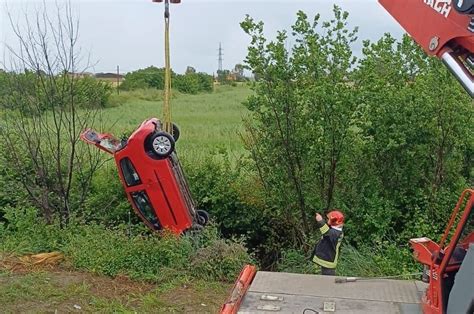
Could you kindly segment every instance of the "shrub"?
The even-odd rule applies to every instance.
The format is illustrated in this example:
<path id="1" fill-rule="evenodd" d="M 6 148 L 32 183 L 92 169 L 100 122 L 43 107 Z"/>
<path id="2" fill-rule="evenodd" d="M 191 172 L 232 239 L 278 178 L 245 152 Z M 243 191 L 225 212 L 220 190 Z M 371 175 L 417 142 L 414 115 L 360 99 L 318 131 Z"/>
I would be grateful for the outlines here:
<path id="1" fill-rule="evenodd" d="M 109 230 L 99 225 L 83 226 L 80 233 L 71 234 L 63 250 L 75 267 L 111 276 L 122 274 L 139 279 L 152 280 L 162 267 L 171 267 L 179 270 L 185 266 L 191 250 L 191 246 L 188 240 L 172 234 L 165 233 L 160 236 L 154 234 L 146 236 L 139 235 L 129 238 L 123 230 Z"/>
<path id="2" fill-rule="evenodd" d="M 130 72 L 125 75 L 123 83 L 120 85 L 120 89 L 125 90 L 144 89 L 148 88 L 163 89 L 164 83 L 164 68 L 158 68 L 151 66 L 144 69 L 140 69 L 136 71 Z M 175 75 L 172 71 L 172 79 Z"/>
<path id="3" fill-rule="evenodd" d="M 310 260 L 310 254 L 305 252 L 301 250 L 292 249 L 282 250 L 282 255 L 277 264 L 276 269 L 278 271 L 296 273 L 310 274 L 315 272 L 315 268 L 314 264 Z"/>
<path id="4" fill-rule="evenodd" d="M 164 68 L 157 68 L 153 66 L 128 73 L 125 76 L 124 82 L 120 85 L 120 89 L 124 91 L 154 89 L 163 90 L 164 84 Z M 194 73 L 190 72 L 183 75 L 176 74 L 172 71 L 171 73 L 172 87 L 177 89 L 180 92 L 190 94 L 195 94 L 199 92 L 210 92 L 213 88 L 213 77 L 204 73 Z"/>
<path id="5" fill-rule="evenodd" d="M 193 278 L 205 278 L 209 280 L 218 280 L 233 281 L 245 263 L 253 262 L 241 241 L 221 239 L 215 227 L 211 225 L 202 232 L 193 236 L 178 236 L 169 232 L 154 233 L 144 232 L 130 234 L 125 228 L 120 226 L 113 229 L 109 229 L 99 224 L 84 225 L 79 223 L 71 223 L 66 227 L 62 229 L 56 224 L 47 225 L 39 220 L 37 211 L 33 208 L 18 209 L 8 208 L 6 212 L 6 223 L 0 223 L 0 251 L 24 254 L 62 250 L 71 265 L 76 268 L 111 276 L 122 274 L 132 278 L 162 283 L 174 280 L 176 276 Z"/>
<path id="6" fill-rule="evenodd" d="M 93 178 L 89 192 L 89 195 L 84 204 L 82 212 L 80 214 L 84 221 L 89 222 L 93 222 L 103 224 L 112 227 L 130 220 L 134 224 L 140 221 L 134 213 L 130 214 L 132 210 L 131 206 L 128 201 L 118 175 L 116 166 L 112 165 L 112 167 L 104 167 L 98 170 Z"/>
<path id="7" fill-rule="evenodd" d="M 402 247 L 392 244 L 385 243 L 372 246 L 372 247 L 367 246 L 356 248 L 350 245 L 343 246 L 341 252 L 341 259 L 338 268 L 338 274 L 352 276 L 371 277 L 406 274 L 413 273 L 419 268 L 413 259 L 407 245 Z"/>
<path id="8" fill-rule="evenodd" d="M 231 282 L 235 280 L 236 276 L 241 270 L 243 265 L 252 263 L 252 260 L 249 256 L 243 243 L 235 242 L 222 239 L 216 239 L 207 246 L 199 249 L 193 254 L 190 265 L 191 271 L 195 272 L 198 277 L 205 279 L 217 279 L 223 281 Z"/>
<path id="9" fill-rule="evenodd" d="M 362 247 L 357 249 L 346 242 L 341 248 L 341 254 L 337 269 L 337 275 L 343 276 L 374 277 L 392 275 L 409 274 L 417 271 L 420 267 L 415 263 L 407 246 L 400 248 L 393 244 L 381 244 L 370 247 Z M 298 250 L 294 249 L 283 250 L 282 255 L 277 264 L 276 270 L 281 271 L 297 273 L 312 274 L 319 272 L 319 267 L 311 261 L 311 251 Z"/>
<path id="10" fill-rule="evenodd" d="M 48 225 L 39 217 L 37 209 L 31 207 L 19 208 L 7 207 L 3 209 L 5 223 L 0 223 L 0 251 L 13 252 L 19 254 L 27 254 L 37 252 L 52 251 L 60 249 L 64 239 L 64 235 L 61 230 L 55 225 Z"/>
<path id="11" fill-rule="evenodd" d="M 212 76 L 204 73 L 188 73 L 184 75 L 177 75 L 172 85 L 179 91 L 183 93 L 192 94 L 196 94 L 199 92 L 211 92 L 213 88 L 213 81 Z"/>
<path id="12" fill-rule="evenodd" d="M 78 79 L 75 88 L 76 96 L 82 108 L 103 108 L 107 107 L 108 102 L 109 98 L 112 93 L 112 87 L 109 83 L 102 81 L 96 79 L 91 77 L 86 77 L 84 78 Z"/>
<path id="13" fill-rule="evenodd" d="M 253 252 L 258 252 L 265 254 L 263 247 L 275 240 L 271 235 L 272 224 L 266 218 L 266 214 L 260 212 L 263 206 L 261 188 L 255 180 L 253 175 L 247 171 L 248 166 L 246 160 L 242 159 L 232 163 L 226 153 L 212 155 L 197 163 L 189 164 L 185 163 L 184 165 L 193 195 L 199 208 L 208 211 L 219 230 L 225 238 L 244 237 L 248 247 Z"/>

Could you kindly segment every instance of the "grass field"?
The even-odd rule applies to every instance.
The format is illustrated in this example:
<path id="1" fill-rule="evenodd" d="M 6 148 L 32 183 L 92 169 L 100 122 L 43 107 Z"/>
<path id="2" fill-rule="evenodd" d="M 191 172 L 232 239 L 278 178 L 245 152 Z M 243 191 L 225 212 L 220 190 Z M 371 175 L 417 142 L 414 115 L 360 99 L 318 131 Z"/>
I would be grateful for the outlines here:
<path id="1" fill-rule="evenodd" d="M 161 286 L 131 280 L 124 277 L 113 278 L 57 268 L 46 270 L 33 270 L 17 272 L 4 272 L 0 267 L 0 313 L 7 313 L 103 313 L 216 313 L 225 299 L 231 286 L 230 284 L 212 283 L 201 281 L 178 282 Z"/>
<path id="2" fill-rule="evenodd" d="M 250 87 L 243 85 L 234 87 L 224 86 L 219 86 L 214 93 L 193 95 L 180 94 L 172 99 L 172 120 L 179 126 L 181 133 L 177 146 L 180 155 L 189 160 L 199 159 L 215 151 L 226 149 L 230 155 L 238 155 L 243 152 L 243 147 L 238 134 L 242 129 L 242 117 L 248 113 L 242 103 L 251 93 Z M 127 101 L 119 106 L 103 110 L 104 127 L 103 131 L 110 132 L 117 136 L 124 134 L 129 134 L 144 120 L 151 117 L 161 117 L 162 107 L 162 101 L 157 101 L 140 100 L 136 98 L 128 99 L 126 94 L 122 96 Z"/>

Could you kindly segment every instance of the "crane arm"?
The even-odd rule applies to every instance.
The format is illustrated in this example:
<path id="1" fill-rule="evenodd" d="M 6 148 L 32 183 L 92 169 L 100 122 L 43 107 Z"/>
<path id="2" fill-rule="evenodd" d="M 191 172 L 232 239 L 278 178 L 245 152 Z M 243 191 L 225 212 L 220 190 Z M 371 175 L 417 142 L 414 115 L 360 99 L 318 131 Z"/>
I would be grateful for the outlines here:
<path id="1" fill-rule="evenodd" d="M 474 97 L 474 0 L 379 0 L 379 2 L 397 21 L 418 44 L 424 49 L 427 54 L 440 58 L 450 71 L 455 76 L 471 97 Z"/>

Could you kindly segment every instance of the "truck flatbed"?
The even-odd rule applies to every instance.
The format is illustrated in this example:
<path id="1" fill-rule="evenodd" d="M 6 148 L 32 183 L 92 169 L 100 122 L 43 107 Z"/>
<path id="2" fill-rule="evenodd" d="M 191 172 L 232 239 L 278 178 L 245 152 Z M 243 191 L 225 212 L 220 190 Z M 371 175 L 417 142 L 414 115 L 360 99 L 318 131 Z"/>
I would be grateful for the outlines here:
<path id="1" fill-rule="evenodd" d="M 253 280 L 239 307 L 238 313 L 342 313 L 346 314 L 351 313 L 397 313 L 410 314 L 421 313 L 420 297 L 428 285 L 420 281 L 406 280 L 388 280 L 384 279 L 372 280 L 365 280 L 343 283 L 335 283 L 335 277 L 331 276 L 311 275 L 258 271 Z"/>

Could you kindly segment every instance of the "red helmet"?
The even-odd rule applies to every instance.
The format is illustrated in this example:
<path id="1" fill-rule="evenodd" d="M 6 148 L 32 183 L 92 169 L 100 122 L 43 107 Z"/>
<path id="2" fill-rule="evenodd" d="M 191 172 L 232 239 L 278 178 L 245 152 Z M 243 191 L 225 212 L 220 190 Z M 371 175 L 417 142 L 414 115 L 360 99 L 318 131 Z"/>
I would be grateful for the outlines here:
<path id="1" fill-rule="evenodd" d="M 335 226 L 344 224 L 344 215 L 338 210 L 333 210 L 327 214 L 328 220 L 328 224 L 331 226 Z"/>

